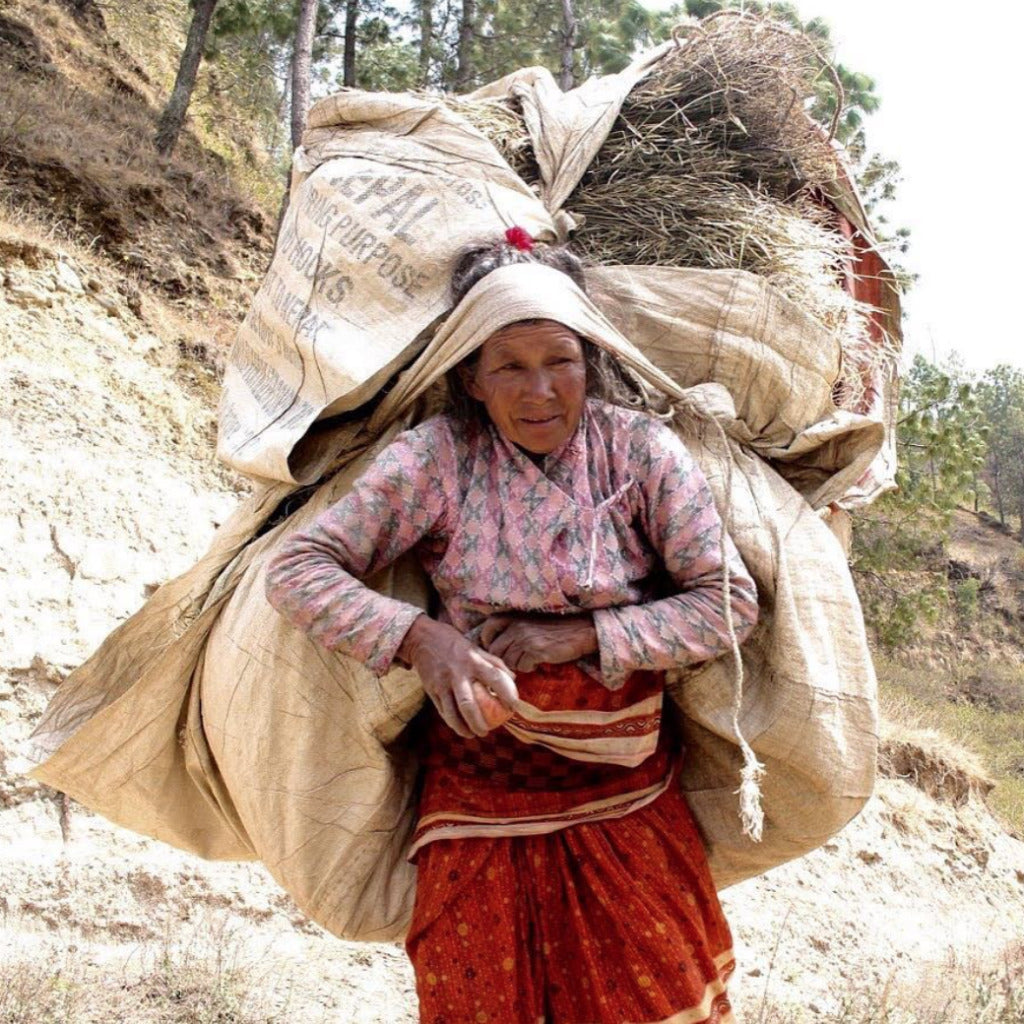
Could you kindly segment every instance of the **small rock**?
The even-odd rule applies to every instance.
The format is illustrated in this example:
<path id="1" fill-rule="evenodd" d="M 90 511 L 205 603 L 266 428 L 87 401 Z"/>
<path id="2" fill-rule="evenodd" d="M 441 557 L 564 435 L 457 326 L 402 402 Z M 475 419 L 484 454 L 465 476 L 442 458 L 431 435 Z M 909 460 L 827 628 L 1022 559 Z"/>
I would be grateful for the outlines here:
<path id="1" fill-rule="evenodd" d="M 63 667 L 50 662 L 37 652 L 33 658 L 28 670 L 33 675 L 37 681 L 56 687 L 60 685 L 66 677 L 70 670 L 68 666 Z"/>
<path id="2" fill-rule="evenodd" d="M 116 302 L 109 298 L 101 294 L 97 293 L 93 295 L 94 301 L 111 317 L 120 317 L 120 311 Z"/>
<path id="3" fill-rule="evenodd" d="M 6 291 L 7 298 L 12 302 L 24 308 L 48 308 L 52 306 L 53 302 L 51 295 L 33 286 L 22 283 L 16 283 L 9 286 Z"/>
<path id="4" fill-rule="evenodd" d="M 102 284 L 95 278 L 91 277 L 85 280 L 85 285 L 86 289 L 94 293 L 98 293 L 102 291 Z"/>
<path id="5" fill-rule="evenodd" d="M 856 856 L 868 865 L 875 864 L 882 860 L 881 854 L 873 850 L 864 849 L 856 851 Z"/>
<path id="6" fill-rule="evenodd" d="M 62 261 L 58 261 L 52 273 L 52 279 L 57 290 L 70 294 L 79 294 L 83 292 L 84 287 L 80 277 L 68 264 Z"/>

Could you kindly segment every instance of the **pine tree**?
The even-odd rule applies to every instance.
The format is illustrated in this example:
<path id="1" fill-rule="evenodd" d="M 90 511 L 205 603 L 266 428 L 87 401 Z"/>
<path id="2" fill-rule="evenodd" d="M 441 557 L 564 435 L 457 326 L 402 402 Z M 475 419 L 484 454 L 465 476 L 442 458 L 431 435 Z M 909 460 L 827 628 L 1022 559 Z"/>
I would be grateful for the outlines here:
<path id="1" fill-rule="evenodd" d="M 157 151 L 164 156 L 169 156 L 176 146 L 191 100 L 209 28 L 218 0 L 194 0 L 193 14 L 171 96 L 158 122 L 155 143 Z"/>

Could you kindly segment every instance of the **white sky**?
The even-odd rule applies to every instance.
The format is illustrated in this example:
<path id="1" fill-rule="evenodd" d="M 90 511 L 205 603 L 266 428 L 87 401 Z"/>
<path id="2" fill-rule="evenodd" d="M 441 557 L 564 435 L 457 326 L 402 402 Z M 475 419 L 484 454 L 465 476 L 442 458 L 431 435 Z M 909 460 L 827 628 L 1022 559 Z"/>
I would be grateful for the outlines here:
<path id="1" fill-rule="evenodd" d="M 1024 88 L 1024 7 L 1010 0 L 995 0 L 974 6 L 933 4 L 923 0 L 796 0 L 803 18 L 823 17 L 830 26 L 841 64 L 874 77 L 882 108 L 867 120 L 868 147 L 900 162 L 904 174 L 896 202 L 885 212 L 892 225 L 911 228 L 911 248 L 905 263 L 921 277 L 906 298 L 905 353 L 941 359 L 956 349 L 971 369 L 982 370 L 1004 361 L 1024 369 L 1024 327 L 1018 319 L 1018 305 L 1024 298 L 1024 272 L 1015 265 L 1024 248 L 1024 216 L 1016 191 L 1024 169 L 1024 131 L 1020 123 L 1020 96 Z M 669 6 L 656 0 L 645 0 L 652 7 Z"/>

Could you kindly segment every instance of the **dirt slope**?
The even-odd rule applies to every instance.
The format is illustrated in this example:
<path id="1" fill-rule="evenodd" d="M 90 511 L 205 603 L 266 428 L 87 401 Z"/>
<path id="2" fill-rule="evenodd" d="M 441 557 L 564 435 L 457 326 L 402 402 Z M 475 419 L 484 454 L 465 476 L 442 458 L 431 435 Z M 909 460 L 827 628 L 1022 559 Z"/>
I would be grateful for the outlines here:
<path id="1" fill-rule="evenodd" d="M 213 380 L 167 312 L 171 338 L 147 331 L 121 301 L 90 290 L 93 268 L 9 239 L 1 244 L 0 335 L 4 338 L 3 393 L 10 397 L 2 428 L 7 470 L 0 495 L 5 561 L 0 570 L 0 818 L 0 954 L 23 964 L 23 975 L 57 962 L 78 1002 L 71 1020 L 102 1020 L 111 990 L 131 1021 L 203 1018 L 149 1016 L 167 988 L 196 994 L 243 977 L 246 1000 L 229 1020 L 413 1021 L 415 1014 L 409 967 L 397 948 L 340 944 L 309 923 L 257 865 L 208 864 L 157 843 L 130 835 L 74 806 L 67 815 L 53 794 L 14 774 L 17 747 L 62 676 L 159 583 L 192 562 L 238 497 L 238 486 L 212 459 Z M 922 998 L 932 973 L 991 959 L 1021 934 L 1024 917 L 1024 846 L 999 830 L 970 786 L 930 786 L 940 799 L 928 797 L 913 781 L 885 779 L 866 813 L 825 849 L 725 894 L 741 957 L 735 992 L 748 1020 L 837 1020 L 842 1018 L 849 1000 Z"/>

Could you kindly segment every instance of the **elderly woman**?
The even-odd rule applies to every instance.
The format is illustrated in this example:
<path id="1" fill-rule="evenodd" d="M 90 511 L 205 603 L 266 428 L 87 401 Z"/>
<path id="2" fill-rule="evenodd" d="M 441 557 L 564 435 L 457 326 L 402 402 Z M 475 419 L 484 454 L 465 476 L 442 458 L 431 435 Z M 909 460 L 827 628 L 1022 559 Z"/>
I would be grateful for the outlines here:
<path id="1" fill-rule="evenodd" d="M 268 596 L 276 608 L 322 643 L 384 674 L 395 661 L 414 666 L 432 703 L 423 725 L 420 816 L 410 853 L 417 865 L 417 896 L 406 947 L 415 968 L 421 1020 L 430 1024 L 730 1021 L 725 982 L 733 966 L 731 943 L 698 834 L 677 781 L 681 748 L 662 709 L 665 671 L 719 656 L 756 621 L 756 591 L 718 517 L 706 481 L 684 445 L 664 423 L 644 410 L 651 395 L 602 350 L 557 318 L 565 304 L 589 310 L 578 262 L 565 251 L 534 245 L 515 230 L 499 245 L 476 248 L 461 259 L 453 278 L 454 302 L 495 328 L 449 375 L 450 410 L 397 437 L 345 496 L 304 533 L 290 537 L 268 570 Z M 438 618 L 374 592 L 358 581 L 414 550 L 441 598 Z M 527 320 L 497 301 L 489 283 L 516 286 L 518 274 L 526 291 Z"/>

